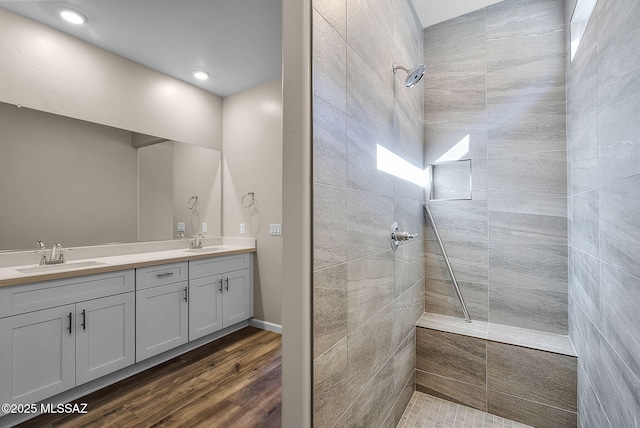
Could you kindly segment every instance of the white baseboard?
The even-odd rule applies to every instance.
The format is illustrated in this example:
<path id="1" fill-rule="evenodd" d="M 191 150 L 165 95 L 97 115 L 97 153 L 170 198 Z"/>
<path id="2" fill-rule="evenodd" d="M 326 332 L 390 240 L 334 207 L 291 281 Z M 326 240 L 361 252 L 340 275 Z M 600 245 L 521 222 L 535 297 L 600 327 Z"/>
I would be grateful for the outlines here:
<path id="1" fill-rule="evenodd" d="M 252 317 L 249 321 L 249 325 L 257 328 L 265 330 L 274 332 L 280 334 L 282 334 L 282 327 L 281 325 L 253 318 Z"/>

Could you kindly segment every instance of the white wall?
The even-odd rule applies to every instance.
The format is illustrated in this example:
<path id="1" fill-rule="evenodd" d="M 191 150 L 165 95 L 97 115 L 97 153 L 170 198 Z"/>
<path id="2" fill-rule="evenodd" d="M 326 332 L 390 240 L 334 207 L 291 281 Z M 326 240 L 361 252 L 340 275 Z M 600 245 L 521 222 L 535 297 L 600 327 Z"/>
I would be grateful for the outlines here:
<path id="1" fill-rule="evenodd" d="M 220 150 L 222 149 L 222 98 L 106 51 L 40 24 L 7 11 L 0 8 L 0 101 L 133 131 Z"/>
<path id="2" fill-rule="evenodd" d="M 282 236 L 269 236 L 269 224 L 282 224 L 282 95 L 281 80 L 278 79 L 225 98 L 223 104 L 223 223 L 223 236 L 240 236 L 240 223 L 246 224 L 246 237 L 257 238 L 257 254 L 255 268 L 254 315 L 257 319 L 281 325 L 281 293 L 283 261 L 282 256 Z M 248 209 L 242 208 L 241 199 L 248 192 L 255 192 L 255 205 Z"/>

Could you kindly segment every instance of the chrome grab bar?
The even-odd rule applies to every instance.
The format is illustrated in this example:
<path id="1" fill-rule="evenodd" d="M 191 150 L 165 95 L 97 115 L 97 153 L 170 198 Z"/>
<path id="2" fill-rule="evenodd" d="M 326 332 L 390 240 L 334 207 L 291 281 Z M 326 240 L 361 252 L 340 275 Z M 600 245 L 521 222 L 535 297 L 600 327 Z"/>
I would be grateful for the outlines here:
<path id="1" fill-rule="evenodd" d="M 432 227 L 446 264 L 448 270 L 456 291 L 459 300 L 461 304 L 464 316 L 466 322 L 471 323 L 470 317 L 462 295 L 446 252 L 442 241 L 429 206 L 428 204 L 424 204 L 423 207 L 426 214 Z"/>

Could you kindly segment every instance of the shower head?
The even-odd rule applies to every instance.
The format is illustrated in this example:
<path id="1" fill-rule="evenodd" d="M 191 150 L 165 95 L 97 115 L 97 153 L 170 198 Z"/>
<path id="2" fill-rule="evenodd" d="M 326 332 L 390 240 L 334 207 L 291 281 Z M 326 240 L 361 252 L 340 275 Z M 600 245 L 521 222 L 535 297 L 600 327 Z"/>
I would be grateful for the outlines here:
<path id="1" fill-rule="evenodd" d="M 425 64 L 421 64 L 417 66 L 412 69 L 408 69 L 404 67 L 399 65 L 393 64 L 393 73 L 396 74 L 397 69 L 401 69 L 407 72 L 407 77 L 405 81 L 406 88 L 410 88 L 419 82 L 425 73 L 426 72 L 426 68 Z"/>

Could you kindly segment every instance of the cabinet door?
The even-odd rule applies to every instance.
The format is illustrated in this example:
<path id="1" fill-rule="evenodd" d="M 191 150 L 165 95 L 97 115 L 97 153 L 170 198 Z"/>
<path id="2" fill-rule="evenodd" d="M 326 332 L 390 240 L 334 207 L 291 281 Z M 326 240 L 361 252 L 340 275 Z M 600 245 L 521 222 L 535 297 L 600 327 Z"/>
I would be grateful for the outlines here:
<path id="1" fill-rule="evenodd" d="M 223 275 L 215 275 L 202 278 L 194 279 L 189 281 L 189 340 L 193 340 L 222 329 L 223 299 Z"/>
<path id="2" fill-rule="evenodd" d="M 145 289 L 136 292 L 136 362 L 140 361 L 181 345 L 188 342 L 188 304 L 187 300 L 188 282 L 184 281 L 178 283 Z"/>
<path id="3" fill-rule="evenodd" d="M 244 270 L 235 271 L 224 275 L 223 327 L 227 327 L 247 319 L 251 318 L 251 276 L 250 269 L 242 269 Z"/>
<path id="4" fill-rule="evenodd" d="M 76 306 L 76 384 L 79 385 L 133 364 L 135 360 L 134 322 L 135 300 L 135 293 L 127 293 L 79 303 Z"/>
<path id="5" fill-rule="evenodd" d="M 0 402 L 29 404 L 34 403 L 74 387 L 75 383 L 75 324 L 73 318 L 75 314 L 75 305 L 67 305 L 58 307 L 0 319 Z"/>

